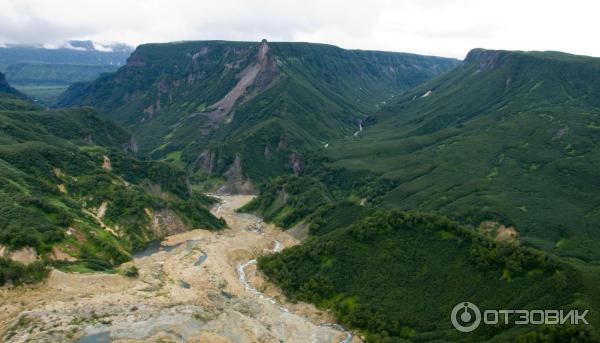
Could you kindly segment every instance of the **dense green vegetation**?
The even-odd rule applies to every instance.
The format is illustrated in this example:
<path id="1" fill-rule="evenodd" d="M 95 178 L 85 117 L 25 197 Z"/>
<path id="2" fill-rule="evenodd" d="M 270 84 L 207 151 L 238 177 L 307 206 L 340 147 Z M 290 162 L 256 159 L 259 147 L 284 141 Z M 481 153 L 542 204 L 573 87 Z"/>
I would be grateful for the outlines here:
<path id="1" fill-rule="evenodd" d="M 132 55 L 127 65 L 114 74 L 102 76 L 95 82 L 74 85 L 61 98 L 60 105 L 89 105 L 97 107 L 104 117 L 113 119 L 132 131 L 144 152 L 149 152 L 153 158 L 166 160 L 193 170 L 200 178 L 230 179 L 226 174 L 239 156 L 241 173 L 254 181 L 265 181 L 275 176 L 301 169 L 302 157 L 306 150 L 321 146 L 332 138 L 353 135 L 362 119 L 388 99 L 451 68 L 457 61 L 449 59 L 394 53 L 344 50 L 330 45 L 299 43 L 269 43 L 265 61 L 259 62 L 261 44 L 250 42 L 205 41 L 140 45 Z M 231 110 L 220 114 L 215 105 L 231 91 L 245 73 L 256 65 L 259 70 L 256 77 L 235 102 Z"/>
<path id="2" fill-rule="evenodd" d="M 8 282 L 18 285 L 25 283 L 33 283 L 42 281 L 47 276 L 49 271 L 45 264 L 42 262 L 37 261 L 27 265 L 0 257 L 0 285 L 3 285 Z"/>
<path id="3" fill-rule="evenodd" d="M 259 260 L 259 267 L 293 299 L 312 302 L 335 313 L 340 321 L 367 336 L 369 342 L 434 341 L 554 342 L 594 341 L 595 328 L 565 326 L 555 327 L 484 326 L 468 336 L 453 330 L 447 316 L 458 301 L 468 300 L 484 308 L 589 308 L 592 325 L 600 324 L 598 286 L 600 279 L 599 199 L 600 59 L 550 52 L 518 52 L 473 50 L 458 67 L 455 60 L 394 53 L 345 50 L 322 44 L 212 41 L 141 45 L 131 56 L 126 66 L 95 81 L 75 84 L 59 99 L 60 106 L 93 105 L 104 118 L 112 119 L 132 131 L 137 141 L 110 122 L 98 119 L 90 107 L 43 112 L 12 96 L 0 101 L 0 243 L 12 250 L 33 246 L 47 261 L 56 246 L 78 259 L 74 262 L 51 262 L 68 270 L 108 270 L 130 258 L 130 252 L 165 233 L 148 227 L 152 215 L 176 215 L 184 225 L 219 229 L 223 224 L 205 209 L 212 201 L 196 191 L 226 184 L 228 192 L 250 192 L 247 178 L 260 188 L 260 196 L 243 208 L 285 228 L 307 229 L 311 237 L 298 246 Z M 15 283 L 35 281 L 44 275 L 43 265 L 30 268 L 0 259 L 0 276 Z M 156 161 L 142 161 L 122 152 L 136 147 Z M 91 213 L 105 206 L 102 224 Z M 240 89 L 239 82 L 255 71 L 255 77 Z M 516 235 L 501 238 L 500 228 Z M 106 227 L 119 230 L 115 236 Z"/>
<path id="4" fill-rule="evenodd" d="M 364 169 L 398 181 L 398 186 L 385 196 L 384 204 L 405 209 L 437 210 L 474 222 L 485 216 L 498 216 L 507 224 L 516 225 L 524 242 L 562 255 L 591 260 L 600 260 L 598 232 L 600 194 L 598 194 L 599 144 L 600 132 L 596 125 L 600 120 L 600 59 L 556 53 L 532 53 L 473 50 L 462 65 L 451 72 L 401 97 L 393 104 L 374 117 L 375 124 L 359 139 L 334 143 L 327 153 L 335 162 L 335 166 L 356 170 Z M 420 97 L 431 90 L 429 97 Z"/>
<path id="5" fill-rule="evenodd" d="M 388 181 L 393 187 L 374 199 L 353 189 L 349 192 L 381 206 L 411 210 L 439 211 L 456 219 L 477 226 L 481 221 L 491 219 L 516 227 L 523 242 L 562 255 L 590 261 L 599 259 L 598 216 L 598 150 L 600 104 L 598 100 L 600 64 L 598 59 L 555 53 L 529 53 L 473 50 L 463 64 L 450 72 L 397 98 L 393 103 L 368 119 L 367 129 L 356 137 L 332 141 L 327 149 L 322 150 L 328 160 L 311 169 L 334 168 L 352 179 L 349 184 L 361 180 L 366 173 Z M 319 175 L 318 180 L 328 189 L 339 181 Z M 270 207 L 271 200 L 264 198 L 261 207 Z"/>
<path id="6" fill-rule="evenodd" d="M 206 208 L 214 201 L 196 193 L 188 187 L 187 174 L 182 170 L 162 162 L 141 161 L 123 152 L 132 146 L 130 135 L 112 123 L 99 119 L 90 108 L 50 111 L 41 111 L 27 102 L 6 94 L 0 94 L 0 246 L 7 249 L 6 253 L 28 247 L 34 248 L 42 262 L 29 267 L 16 263 L 2 260 L 2 284 L 8 280 L 14 283 L 34 281 L 43 276 L 43 263 L 51 263 L 67 269 L 106 269 L 131 259 L 131 252 L 173 231 L 192 227 L 218 229 L 224 227 L 224 222 L 212 216 Z M 161 221 L 164 216 L 179 218 L 183 227 L 172 228 Z M 76 261 L 64 262 L 56 261 L 56 248 Z M 159 218 L 158 225 L 152 225 L 154 216 Z"/>
<path id="7" fill-rule="evenodd" d="M 274 179 L 267 183 L 261 185 L 261 194 L 241 209 L 242 211 L 258 213 L 268 221 L 273 222 L 283 228 L 288 228 L 304 222 L 311 224 L 310 229 L 313 234 L 320 234 L 349 224 L 363 213 L 365 206 L 369 207 L 380 206 L 383 195 L 395 187 L 394 181 L 376 175 L 365 171 L 352 171 L 327 166 L 328 160 L 314 155 L 309 155 L 302 175 L 285 175 Z"/>
<path id="8" fill-rule="evenodd" d="M 572 268 L 549 257 L 544 253 L 509 243 L 495 242 L 440 216 L 392 211 L 377 211 L 363 217 L 349 226 L 339 228 L 299 245 L 270 256 L 259 258 L 259 267 L 293 299 L 313 302 L 321 307 L 332 309 L 340 321 L 366 335 L 368 342 L 400 342 L 402 338 L 414 341 L 479 341 L 483 340 L 508 341 L 535 329 L 520 327 L 482 327 L 469 335 L 462 334 L 452 328 L 448 316 L 457 302 L 467 299 L 482 308 L 576 308 L 590 306 L 578 300 L 578 293 L 582 288 L 581 276 Z M 559 332 L 569 332 L 569 337 L 576 337 L 583 328 L 570 332 L 570 328 L 563 328 Z"/>
<path id="9" fill-rule="evenodd" d="M 333 310 L 341 321 L 367 334 L 370 341 L 429 340 L 472 340 L 472 336 L 454 336 L 446 316 L 459 297 L 490 306 L 513 306 L 525 308 L 573 306 L 590 309 L 596 324 L 600 303 L 597 294 L 599 248 L 597 208 L 598 133 L 600 60 L 558 53 L 534 53 L 474 50 L 459 67 L 396 98 L 365 120 L 365 130 L 358 135 L 330 141 L 328 147 L 307 160 L 302 175 L 284 176 L 261 186 L 261 195 L 245 207 L 284 227 L 306 224 L 314 238 L 297 247 L 260 261 L 259 266 L 293 298 L 308 301 Z M 587 328 L 568 327 L 528 328 L 511 327 L 478 329 L 475 340 L 535 342 L 593 341 Z M 378 213 L 355 223 L 375 208 L 438 212 L 465 224 L 458 232 L 434 227 L 448 225 L 436 215 Z M 490 241 L 496 237 L 480 227 L 484 220 L 515 227 L 519 235 L 511 244 Z M 555 279 L 557 273 L 541 273 L 529 264 L 533 256 L 551 261 L 566 277 L 562 283 Z M 426 222 L 418 231 L 403 222 L 389 225 L 390 216 L 417 218 Z M 565 293 L 555 293 L 557 284 L 565 285 Z M 365 230 L 368 240 L 355 234 Z M 491 262 L 490 257 L 507 260 Z M 431 300 L 446 307 L 433 306 Z M 450 278 L 460 274 L 458 282 Z"/>

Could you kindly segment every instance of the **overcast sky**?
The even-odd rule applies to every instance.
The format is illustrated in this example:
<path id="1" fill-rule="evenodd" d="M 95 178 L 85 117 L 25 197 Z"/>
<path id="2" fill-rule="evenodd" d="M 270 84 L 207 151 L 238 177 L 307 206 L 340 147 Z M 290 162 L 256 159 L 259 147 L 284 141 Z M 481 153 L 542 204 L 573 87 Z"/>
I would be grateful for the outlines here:
<path id="1" fill-rule="evenodd" d="M 566 1 L 544 0 L 381 0 L 180 0 L 0 0 L 0 43 L 42 43 L 57 44 L 68 39 L 89 39 L 105 42 L 118 41 L 134 45 L 150 42 L 215 39 L 259 41 L 262 37 L 274 41 L 303 41 L 329 43 L 348 48 L 387 50 L 463 58 L 471 48 L 480 47 L 492 49 L 531 50 L 557 50 L 600 57 L 600 44 L 598 36 L 600 32 L 600 0 L 570 0 Z"/>

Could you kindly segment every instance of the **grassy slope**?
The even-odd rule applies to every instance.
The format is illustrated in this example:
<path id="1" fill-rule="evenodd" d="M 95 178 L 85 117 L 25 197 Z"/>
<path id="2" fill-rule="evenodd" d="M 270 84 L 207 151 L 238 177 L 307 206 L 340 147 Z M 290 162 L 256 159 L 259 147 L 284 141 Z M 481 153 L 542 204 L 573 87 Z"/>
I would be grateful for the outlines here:
<path id="1" fill-rule="evenodd" d="M 123 144 L 128 142 L 130 135 L 112 123 L 97 118 L 91 109 L 72 109 L 48 112 L 39 110 L 30 104 L 8 95 L 0 95 L 0 244 L 12 250 L 27 247 L 34 247 L 45 262 L 49 260 L 54 245 L 80 261 L 64 265 L 68 268 L 80 268 L 103 269 L 128 260 L 131 252 L 160 237 L 161 233 L 150 229 L 151 220 L 145 213 L 146 208 L 156 213 L 168 209 L 180 217 L 185 224 L 191 227 L 222 228 L 224 223 L 211 215 L 206 208 L 212 201 L 197 194 L 190 195 L 186 185 L 186 173 L 164 163 L 139 161 L 121 152 Z M 103 202 L 109 203 L 103 222 L 119 232 L 118 237 L 103 229 L 90 213 Z M 14 272 L 23 267 L 10 265 L 0 270 L 0 281 L 29 281 L 31 277 Z M 105 155 L 111 160 L 112 170 L 102 168 Z"/>
<path id="2" fill-rule="evenodd" d="M 469 254 L 463 245 L 444 240 L 437 234 L 410 233 L 407 237 L 386 235 L 366 244 L 349 234 L 346 227 L 373 207 L 438 210 L 476 226 L 486 218 L 517 225 L 522 241 L 559 255 L 560 264 L 574 273 L 567 281 L 578 289 L 571 292 L 570 302 L 592 310 L 592 318 L 597 324 L 600 305 L 596 290 L 599 272 L 596 262 L 598 241 L 596 222 L 590 209 L 597 204 L 595 183 L 598 100 L 598 59 L 554 53 L 487 52 L 475 50 L 464 65 L 394 100 L 394 104 L 368 119 L 369 127 L 359 136 L 333 141 L 325 151 L 328 158 L 318 157 L 308 162 L 304 175 L 283 177 L 264 187 L 261 195 L 246 207 L 285 227 L 304 222 L 310 223 L 310 233 L 319 237 L 261 264 L 266 273 L 280 283 L 288 295 L 343 310 L 347 297 L 364 297 L 363 306 L 373 305 L 385 324 L 396 328 L 401 336 L 411 334 L 404 326 L 415 329 L 419 338 L 457 339 L 462 337 L 444 337 L 447 313 L 438 308 L 428 308 L 429 296 L 439 294 L 431 285 L 455 284 L 441 264 L 467 279 L 482 277 L 469 288 L 463 284 L 453 288 L 473 290 L 466 298 L 503 299 L 497 303 L 505 307 L 518 294 L 530 294 L 512 288 L 532 282 L 525 277 L 514 281 L 518 284 L 498 283 L 497 294 L 486 295 L 489 276 L 495 283 L 502 270 L 474 273 L 467 262 L 458 265 L 465 270 L 455 269 L 454 261 L 463 261 Z M 310 294 L 311 278 L 332 275 L 333 293 L 326 296 Z M 570 333 L 550 329 L 528 335 L 532 341 L 563 342 Z M 392 288 L 406 283 L 410 286 L 404 290 L 413 297 L 386 298 Z M 437 312 L 440 319 L 432 330 L 418 325 L 419 320 Z M 328 254 L 342 257 L 344 261 L 334 260 L 330 267 L 323 267 L 324 248 Z M 353 323 L 342 310 L 338 314 L 342 320 L 366 330 L 368 323 Z M 522 333 L 515 331 L 496 337 L 497 341 L 510 341 Z M 536 287 L 551 287 L 551 277 L 535 281 Z M 404 307 L 418 314 L 417 318 L 402 317 Z M 559 306 L 561 301 L 540 297 L 549 301 L 546 305 Z M 367 283 L 371 278 L 382 281 L 376 284 Z M 534 302 L 520 306 L 533 309 Z M 432 269 L 430 259 L 439 259 Z M 407 278 L 422 281 L 412 284 Z M 442 295 L 453 291 L 443 288 Z M 448 298 L 444 306 L 453 306 Z M 387 266 L 380 276 L 380 266 Z M 430 90 L 430 95 L 421 99 Z"/>
<path id="3" fill-rule="evenodd" d="M 254 180 L 263 180 L 290 170 L 288 160 L 291 153 L 323 144 L 332 137 L 342 137 L 353 133 L 366 112 L 372 111 L 390 96 L 397 94 L 446 70 L 455 64 L 454 60 L 395 53 L 348 51 L 333 46 L 303 43 L 269 43 L 269 62 L 272 68 L 268 73 L 260 74 L 257 82 L 248 89 L 249 94 L 258 88 L 259 92 L 246 101 L 240 99 L 234 109 L 232 122 L 201 132 L 208 120 L 205 115 L 199 115 L 229 92 L 237 82 L 239 72 L 255 62 L 258 43 L 210 41 L 141 45 L 131 57 L 128 65 L 115 74 L 106 76 L 93 83 L 74 86 L 63 97 L 61 105 L 84 104 L 98 107 L 103 114 L 131 128 L 139 141 L 142 150 L 151 152 L 154 158 L 165 158 L 173 162 L 194 167 L 194 163 L 202 152 L 211 151 L 216 157 L 212 174 L 220 175 L 232 164 L 235 154 L 240 154 L 244 169 Z M 151 105 L 156 113 L 152 115 L 143 112 Z M 276 80 L 269 88 L 257 84 Z M 268 158 L 264 152 L 268 145 L 272 153 Z M 160 103 L 160 111 L 155 111 Z"/>
<path id="4" fill-rule="evenodd" d="M 562 255 L 597 260 L 600 244 L 598 229 L 600 195 L 595 191 L 598 187 L 600 123 L 600 60 L 557 53 L 496 52 L 474 50 L 462 66 L 400 98 L 396 103 L 378 114 L 376 123 L 357 139 L 335 142 L 327 152 L 337 166 L 354 170 L 369 170 L 396 181 L 399 185 L 385 196 L 384 204 L 408 209 L 437 210 L 476 223 L 486 217 L 495 217 L 509 224 L 515 224 L 526 242 Z M 429 90 L 433 91 L 428 97 L 419 98 Z"/>

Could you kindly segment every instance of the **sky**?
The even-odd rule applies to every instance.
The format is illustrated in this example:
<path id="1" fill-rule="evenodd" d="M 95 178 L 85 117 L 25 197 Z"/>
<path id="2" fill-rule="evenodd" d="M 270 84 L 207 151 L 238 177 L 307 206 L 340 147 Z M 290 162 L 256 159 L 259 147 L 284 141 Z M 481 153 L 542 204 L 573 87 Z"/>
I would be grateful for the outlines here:
<path id="1" fill-rule="evenodd" d="M 122 42 L 134 45 L 143 43 L 211 39 L 257 41 L 265 38 L 271 41 L 303 41 L 333 44 L 345 48 L 409 52 L 430 55 L 462 58 L 473 48 L 520 50 L 555 50 L 600 57 L 600 46 L 598 38 L 600 31 L 600 1 L 594 0 L 495 0 L 243 0 L 0 0 L 0 43 L 33 43 L 54 46 L 71 39 L 89 39 L 101 42 Z"/>

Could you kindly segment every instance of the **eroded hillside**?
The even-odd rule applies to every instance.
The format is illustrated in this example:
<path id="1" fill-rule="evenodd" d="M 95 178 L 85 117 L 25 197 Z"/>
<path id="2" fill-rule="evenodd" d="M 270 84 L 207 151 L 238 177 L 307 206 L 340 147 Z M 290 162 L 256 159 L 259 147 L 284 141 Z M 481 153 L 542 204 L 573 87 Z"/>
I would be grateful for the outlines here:
<path id="1" fill-rule="evenodd" d="M 191 170 L 196 176 L 228 181 L 225 187 L 238 191 L 246 190 L 249 181 L 263 181 L 273 176 L 291 172 L 301 173 L 306 150 L 326 145 L 330 139 L 351 135 L 367 115 L 390 98 L 454 66 L 455 60 L 396 53 L 344 50 L 333 46 L 303 43 L 267 43 L 207 41 L 142 45 L 132 55 L 125 66 L 116 73 L 102 77 L 95 82 L 73 86 L 63 97 L 61 105 L 94 105 L 106 117 L 113 119 L 131 130 L 140 143 L 141 151 L 150 153 L 153 157 L 169 161 Z"/>
<path id="2" fill-rule="evenodd" d="M 90 108 L 53 111 L 45 111 L 10 95 L 0 94 L 0 284 L 30 282 L 44 276 L 45 265 L 74 271 L 107 270 L 130 259 L 132 252 L 143 247 L 151 241 L 192 228 L 219 229 L 225 224 L 210 214 L 207 208 L 213 201 L 187 188 L 187 173 L 164 163 L 138 160 L 129 154 L 136 149 L 136 143 L 127 132 L 112 123 L 98 118 Z"/>

